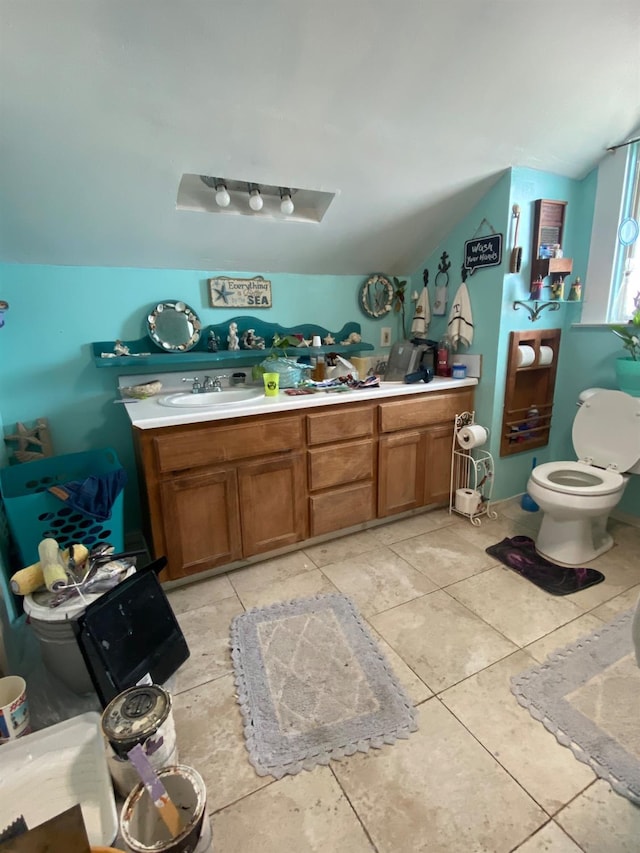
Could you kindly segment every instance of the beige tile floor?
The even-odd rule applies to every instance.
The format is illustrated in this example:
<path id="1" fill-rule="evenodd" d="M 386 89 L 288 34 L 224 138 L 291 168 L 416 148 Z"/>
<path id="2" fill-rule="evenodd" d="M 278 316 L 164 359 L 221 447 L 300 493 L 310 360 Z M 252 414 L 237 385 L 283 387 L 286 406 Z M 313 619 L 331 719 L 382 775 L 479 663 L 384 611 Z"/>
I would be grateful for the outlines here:
<path id="1" fill-rule="evenodd" d="M 534 534 L 540 515 L 521 512 L 518 500 L 496 505 L 500 517 L 475 529 L 466 519 L 438 510 L 337 539 L 168 593 L 191 648 L 191 658 L 179 673 L 174 706 L 181 761 L 196 767 L 205 778 L 216 853 L 304 853 L 308 851 L 402 853 L 505 853 L 516 850 L 520 853 L 636 853 L 640 848 L 640 810 L 600 781 L 516 702 L 509 689 L 509 678 L 633 606 L 640 595 L 640 529 L 613 522 L 617 546 L 591 565 L 606 573 L 605 583 L 565 598 L 552 597 L 495 562 L 483 549 L 507 535 Z M 245 608 L 337 590 L 353 597 L 420 714 L 419 730 L 406 741 L 277 781 L 256 775 L 248 761 L 226 639 L 231 618 Z M 638 720 L 638 707 L 628 709 Z"/>

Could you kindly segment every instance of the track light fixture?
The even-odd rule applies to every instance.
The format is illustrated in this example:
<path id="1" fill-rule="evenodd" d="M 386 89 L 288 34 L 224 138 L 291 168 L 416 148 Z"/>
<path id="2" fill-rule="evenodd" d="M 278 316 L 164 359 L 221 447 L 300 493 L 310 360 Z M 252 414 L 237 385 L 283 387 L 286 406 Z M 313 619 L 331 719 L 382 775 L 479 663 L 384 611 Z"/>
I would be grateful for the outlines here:
<path id="1" fill-rule="evenodd" d="M 218 206 L 224 208 L 229 206 L 231 199 L 225 182 L 221 180 L 216 182 L 215 188 L 216 192 L 215 199 Z"/>
<path id="2" fill-rule="evenodd" d="M 189 174 L 183 175 L 178 194 L 178 207 L 190 210 L 200 209 L 209 213 L 223 213 L 241 217 L 256 216 L 261 220 L 308 222 L 319 222 L 335 194 L 301 188 L 281 183 L 288 178 L 282 175 L 281 180 L 271 184 L 243 178 L 232 178 L 225 171 L 225 166 L 217 165 L 212 167 L 213 175 Z M 202 184 L 209 190 L 203 190 Z"/>
<path id="3" fill-rule="evenodd" d="M 291 198 L 291 190 L 288 188 L 280 188 L 280 194 L 281 200 L 280 207 L 281 213 L 288 216 L 294 213 L 295 208 Z"/>
<path id="4" fill-rule="evenodd" d="M 249 206 L 254 212 L 258 212 L 262 210 L 264 202 L 258 186 L 254 184 L 249 184 Z"/>

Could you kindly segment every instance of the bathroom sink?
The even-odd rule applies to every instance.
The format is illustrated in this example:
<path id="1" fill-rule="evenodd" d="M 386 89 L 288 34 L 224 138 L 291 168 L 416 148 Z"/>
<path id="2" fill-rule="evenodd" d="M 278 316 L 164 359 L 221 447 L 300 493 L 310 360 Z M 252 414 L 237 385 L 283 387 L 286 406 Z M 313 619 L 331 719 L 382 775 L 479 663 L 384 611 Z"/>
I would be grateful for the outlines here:
<path id="1" fill-rule="evenodd" d="M 158 399 L 159 404 L 167 407 L 188 408 L 204 408 L 222 405 L 236 404 L 264 396 L 264 391 L 259 388 L 233 388 L 220 391 L 214 391 L 195 394 L 188 392 L 178 392 L 166 395 Z"/>

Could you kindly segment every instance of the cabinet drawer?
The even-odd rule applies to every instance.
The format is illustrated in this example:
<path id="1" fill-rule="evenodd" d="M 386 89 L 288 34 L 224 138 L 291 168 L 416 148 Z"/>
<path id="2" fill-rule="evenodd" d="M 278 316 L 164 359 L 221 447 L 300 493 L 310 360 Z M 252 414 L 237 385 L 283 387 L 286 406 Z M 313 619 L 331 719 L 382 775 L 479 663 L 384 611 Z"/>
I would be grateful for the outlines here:
<path id="1" fill-rule="evenodd" d="M 379 404 L 381 432 L 389 432 L 451 421 L 453 431 L 453 420 L 456 414 L 473 409 L 473 388 L 468 388 L 448 394 L 444 393 L 426 393 L 413 400 L 403 400 Z"/>
<path id="2" fill-rule="evenodd" d="M 374 405 L 343 409 L 341 406 L 336 410 L 311 414 L 307 415 L 307 440 L 309 445 L 313 445 L 344 440 L 372 435 L 374 430 Z"/>
<path id="3" fill-rule="evenodd" d="M 310 536 L 317 536 L 367 521 L 375 518 L 375 489 L 373 483 L 363 483 L 344 487 L 310 497 Z"/>
<path id="4" fill-rule="evenodd" d="M 309 490 L 317 490 L 373 478 L 375 469 L 374 462 L 374 442 L 370 438 L 355 442 L 350 442 L 338 445 L 313 449 L 308 452 Z"/>
<path id="5" fill-rule="evenodd" d="M 258 422 L 219 426 L 210 425 L 206 428 L 167 434 L 155 438 L 158 469 L 161 473 L 199 467 L 233 460 L 264 456 L 273 453 L 297 449 L 302 446 L 302 418 L 263 419 Z"/>

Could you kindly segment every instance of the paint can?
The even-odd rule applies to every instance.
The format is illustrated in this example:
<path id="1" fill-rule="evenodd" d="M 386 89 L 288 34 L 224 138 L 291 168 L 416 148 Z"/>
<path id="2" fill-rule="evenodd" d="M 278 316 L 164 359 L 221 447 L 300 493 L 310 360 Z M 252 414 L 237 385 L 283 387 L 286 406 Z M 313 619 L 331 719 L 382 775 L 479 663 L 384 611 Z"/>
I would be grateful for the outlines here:
<path id="1" fill-rule="evenodd" d="M 207 853 L 211 850 L 212 838 L 211 825 L 206 813 L 206 788 L 202 779 L 196 770 L 185 765 L 176 765 L 161 770 L 157 774 L 172 801 L 182 816 L 184 828 L 176 838 L 170 838 L 168 830 L 143 783 L 139 783 L 129 794 L 122 809 L 120 823 L 122 837 L 126 845 L 132 853 Z"/>
<path id="2" fill-rule="evenodd" d="M 102 716 L 102 726 L 109 769 L 118 793 L 125 798 L 140 781 L 138 774 L 127 758 L 128 752 L 138 744 L 142 746 L 151 765 L 156 771 L 178 762 L 178 756 L 171 695 L 159 685 L 140 685 L 128 689 L 116 696 L 106 707 Z"/>

